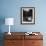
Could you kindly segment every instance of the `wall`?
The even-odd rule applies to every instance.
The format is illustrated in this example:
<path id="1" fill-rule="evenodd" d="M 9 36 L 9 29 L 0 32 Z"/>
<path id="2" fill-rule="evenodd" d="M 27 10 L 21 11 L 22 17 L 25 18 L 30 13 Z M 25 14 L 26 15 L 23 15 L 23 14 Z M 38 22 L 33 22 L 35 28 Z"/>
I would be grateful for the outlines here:
<path id="1" fill-rule="evenodd" d="M 23 31 L 21 32 L 26 31 L 30 31 L 28 32 L 34 31 L 38 31 L 42 32 L 46 31 L 46 25 L 45 27 L 46 23 L 46 5 L 45 7 L 46 1 L 44 0 L 34 0 L 36 1 L 32 0 L 1 0 L 1 15 L 0 16 L 2 16 L 6 18 L 7 17 L 11 17 L 15 18 L 15 22 L 14 26 L 11 27 L 11 31 Z M 22 25 L 20 21 L 21 14 L 19 13 L 21 13 L 20 9 L 22 8 L 20 7 L 35 7 L 35 24 L 33 25 Z M 3 32 L 8 31 L 8 27 L 6 25 L 2 25 L 1 29 L 2 31 Z"/>
<path id="2" fill-rule="evenodd" d="M 14 31 L 17 32 L 28 32 L 26 31 L 30 32 L 33 31 L 31 32 L 36 31 L 40 32 L 38 31 L 43 32 L 46 34 L 45 31 L 46 33 L 46 8 L 45 3 L 46 5 L 46 0 L 0 0 L 0 18 L 3 19 L 9 17 L 13 17 L 15 19 L 15 23 L 14 26 L 11 26 L 11 31 L 14 32 Z M 33 25 L 22 25 L 20 21 L 21 14 L 19 13 L 21 13 L 20 9 L 22 8 L 20 7 L 35 7 L 35 24 Z M 8 32 L 8 25 L 7 27 L 4 23 L 2 24 L 1 22 L 0 27 L 0 32 Z"/>

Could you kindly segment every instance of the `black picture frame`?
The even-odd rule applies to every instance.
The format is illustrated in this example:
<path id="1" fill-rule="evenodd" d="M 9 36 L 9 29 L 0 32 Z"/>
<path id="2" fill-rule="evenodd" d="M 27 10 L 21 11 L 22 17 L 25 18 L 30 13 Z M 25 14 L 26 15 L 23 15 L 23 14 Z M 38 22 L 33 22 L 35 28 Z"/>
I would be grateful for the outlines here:
<path id="1" fill-rule="evenodd" d="M 35 24 L 35 7 L 21 7 L 21 24 Z"/>

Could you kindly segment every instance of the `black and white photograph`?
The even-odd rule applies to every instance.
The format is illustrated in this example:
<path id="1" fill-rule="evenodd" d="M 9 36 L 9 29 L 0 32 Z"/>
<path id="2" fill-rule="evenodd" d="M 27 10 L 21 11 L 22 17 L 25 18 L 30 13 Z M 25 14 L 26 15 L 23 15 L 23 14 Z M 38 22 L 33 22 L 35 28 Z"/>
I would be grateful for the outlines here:
<path id="1" fill-rule="evenodd" d="M 33 7 L 22 7 L 21 10 L 21 24 L 35 24 L 35 8 Z"/>

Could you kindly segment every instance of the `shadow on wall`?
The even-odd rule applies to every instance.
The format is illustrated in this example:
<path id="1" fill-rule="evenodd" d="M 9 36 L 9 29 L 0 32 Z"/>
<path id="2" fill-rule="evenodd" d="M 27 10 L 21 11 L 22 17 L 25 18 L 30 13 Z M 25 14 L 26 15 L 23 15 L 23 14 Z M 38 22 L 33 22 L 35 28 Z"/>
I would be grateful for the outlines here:
<path id="1" fill-rule="evenodd" d="M 2 26 L 5 22 L 5 17 L 4 16 L 0 16 L 0 46 L 3 46 L 3 35 L 4 33 L 2 31 Z"/>

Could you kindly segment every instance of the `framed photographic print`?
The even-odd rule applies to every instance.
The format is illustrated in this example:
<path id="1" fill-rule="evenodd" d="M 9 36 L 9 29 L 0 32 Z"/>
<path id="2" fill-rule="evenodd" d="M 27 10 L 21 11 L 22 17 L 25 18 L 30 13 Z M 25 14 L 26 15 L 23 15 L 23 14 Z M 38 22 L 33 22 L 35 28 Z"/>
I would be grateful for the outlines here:
<path id="1" fill-rule="evenodd" d="M 33 7 L 21 7 L 21 24 L 35 24 L 35 8 Z"/>

